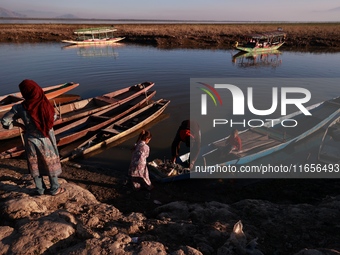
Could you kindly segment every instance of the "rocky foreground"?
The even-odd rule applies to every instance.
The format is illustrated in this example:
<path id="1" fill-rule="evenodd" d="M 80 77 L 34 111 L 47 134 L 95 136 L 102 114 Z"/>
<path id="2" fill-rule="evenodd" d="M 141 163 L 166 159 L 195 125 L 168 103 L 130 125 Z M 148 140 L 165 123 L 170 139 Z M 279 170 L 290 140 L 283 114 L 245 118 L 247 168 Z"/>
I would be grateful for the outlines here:
<path id="1" fill-rule="evenodd" d="M 0 206 L 1 210 L 0 223 L 0 254 L 7 254 L 132 254 L 148 255 L 153 254 L 192 255 L 206 254 L 229 255 L 258 255 L 265 254 L 286 255 L 290 254 L 301 255 L 333 255 L 340 254 L 340 196 L 327 196 L 314 205 L 303 203 L 293 204 L 277 203 L 256 199 L 245 199 L 229 204 L 213 201 L 200 202 L 178 201 L 156 205 L 151 217 L 139 212 L 122 213 L 115 207 L 115 203 L 109 204 L 99 202 L 94 195 L 87 190 L 71 182 L 61 179 L 62 186 L 66 188 L 66 192 L 58 196 L 34 196 L 34 183 L 30 176 L 23 173 L 25 161 L 11 161 L 1 160 L 0 165 Z M 63 166 L 64 169 L 71 166 Z M 126 203 L 132 202 L 127 199 Z"/>

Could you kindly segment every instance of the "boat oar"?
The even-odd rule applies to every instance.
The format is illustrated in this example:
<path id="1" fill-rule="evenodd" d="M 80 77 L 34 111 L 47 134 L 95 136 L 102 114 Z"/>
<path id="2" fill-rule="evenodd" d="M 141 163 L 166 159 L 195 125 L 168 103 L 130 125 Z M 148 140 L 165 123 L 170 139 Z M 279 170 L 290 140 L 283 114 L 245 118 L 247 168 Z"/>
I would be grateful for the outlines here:
<path id="1" fill-rule="evenodd" d="M 58 113 L 60 120 L 61 118 L 61 112 L 60 108 L 60 104 L 59 102 L 59 107 L 57 106 L 55 100 L 53 100 L 54 106 L 56 109 Z"/>
<path id="2" fill-rule="evenodd" d="M 25 146 L 25 143 L 23 135 L 23 128 L 20 126 L 23 125 L 20 121 L 20 119 L 16 121 L 21 125 L 17 125 L 19 130 L 20 135 L 23 146 Z"/>
<path id="3" fill-rule="evenodd" d="M 22 130 L 19 126 L 19 130 L 21 139 L 23 146 L 25 146 L 25 142 L 23 136 Z"/>
<path id="4" fill-rule="evenodd" d="M 144 83 L 142 83 L 142 84 L 144 91 L 145 97 L 147 98 L 147 94 Z M 147 99 L 146 101 L 147 106 L 149 102 L 148 101 Z"/>

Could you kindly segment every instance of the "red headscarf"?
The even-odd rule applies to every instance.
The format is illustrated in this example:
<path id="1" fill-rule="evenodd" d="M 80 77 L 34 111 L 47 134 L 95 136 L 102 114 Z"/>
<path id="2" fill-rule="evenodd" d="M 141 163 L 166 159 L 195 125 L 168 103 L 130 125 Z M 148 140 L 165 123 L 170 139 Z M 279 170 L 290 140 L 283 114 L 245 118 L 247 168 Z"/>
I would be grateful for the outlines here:
<path id="1" fill-rule="evenodd" d="M 186 139 L 190 138 L 188 137 L 194 138 L 194 137 L 191 133 L 189 129 L 182 129 L 184 130 L 180 130 L 180 137 L 182 141 L 186 141 Z"/>
<path id="2" fill-rule="evenodd" d="M 42 132 L 45 137 L 49 137 L 49 130 L 53 127 L 54 117 L 54 109 L 46 97 L 41 87 L 37 83 L 32 80 L 25 79 L 19 84 L 19 88 L 24 99 L 25 99 L 22 105 L 32 118 L 38 130 Z"/>

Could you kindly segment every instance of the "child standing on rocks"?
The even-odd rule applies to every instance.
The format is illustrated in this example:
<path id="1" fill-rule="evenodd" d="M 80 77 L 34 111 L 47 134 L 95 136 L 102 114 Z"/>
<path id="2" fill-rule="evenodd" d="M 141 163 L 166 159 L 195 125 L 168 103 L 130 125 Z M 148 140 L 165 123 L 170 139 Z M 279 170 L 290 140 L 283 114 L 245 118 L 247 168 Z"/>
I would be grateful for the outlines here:
<path id="1" fill-rule="evenodd" d="M 150 191 L 153 187 L 150 180 L 149 176 L 149 172 L 147 166 L 147 160 L 146 160 L 149 155 L 150 148 L 149 148 L 148 144 L 152 137 L 151 133 L 147 130 L 143 130 L 140 134 L 136 142 L 133 153 L 129 169 L 129 175 L 131 178 L 132 183 L 135 190 L 139 190 L 143 187 Z"/>

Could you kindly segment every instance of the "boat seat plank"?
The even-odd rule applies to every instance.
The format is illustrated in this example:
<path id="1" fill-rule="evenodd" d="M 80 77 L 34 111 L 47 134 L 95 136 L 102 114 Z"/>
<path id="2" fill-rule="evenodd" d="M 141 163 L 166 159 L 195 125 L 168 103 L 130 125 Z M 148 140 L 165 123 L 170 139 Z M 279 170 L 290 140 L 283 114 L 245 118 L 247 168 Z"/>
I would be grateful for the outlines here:
<path id="1" fill-rule="evenodd" d="M 111 117 L 103 116 L 92 115 L 91 117 L 92 119 L 95 118 L 93 119 L 104 120 L 109 120 L 110 118 Z"/>
<path id="2" fill-rule="evenodd" d="M 242 144 L 242 151 L 246 151 L 252 148 L 261 146 L 267 144 L 269 142 L 278 141 L 274 139 L 263 139 L 261 140 L 256 140 L 246 141 L 246 142 Z"/>
<path id="3" fill-rule="evenodd" d="M 115 123 L 114 128 L 116 128 L 122 130 L 126 130 L 129 128 L 127 127 L 122 125 L 116 124 Z"/>
<path id="4" fill-rule="evenodd" d="M 116 135 L 121 133 L 123 131 L 116 130 L 118 129 L 111 128 L 107 128 L 102 130 L 104 133 L 108 133 L 115 134 Z"/>
<path id="5" fill-rule="evenodd" d="M 104 132 L 113 133 L 115 134 L 118 134 L 128 129 L 128 128 L 118 124 L 115 124 L 111 127 L 109 127 L 101 130 Z"/>
<path id="6" fill-rule="evenodd" d="M 104 102 L 110 104 L 117 102 L 121 101 L 120 100 L 115 98 L 104 96 L 98 96 L 96 97 L 97 101 L 99 101 Z"/>

